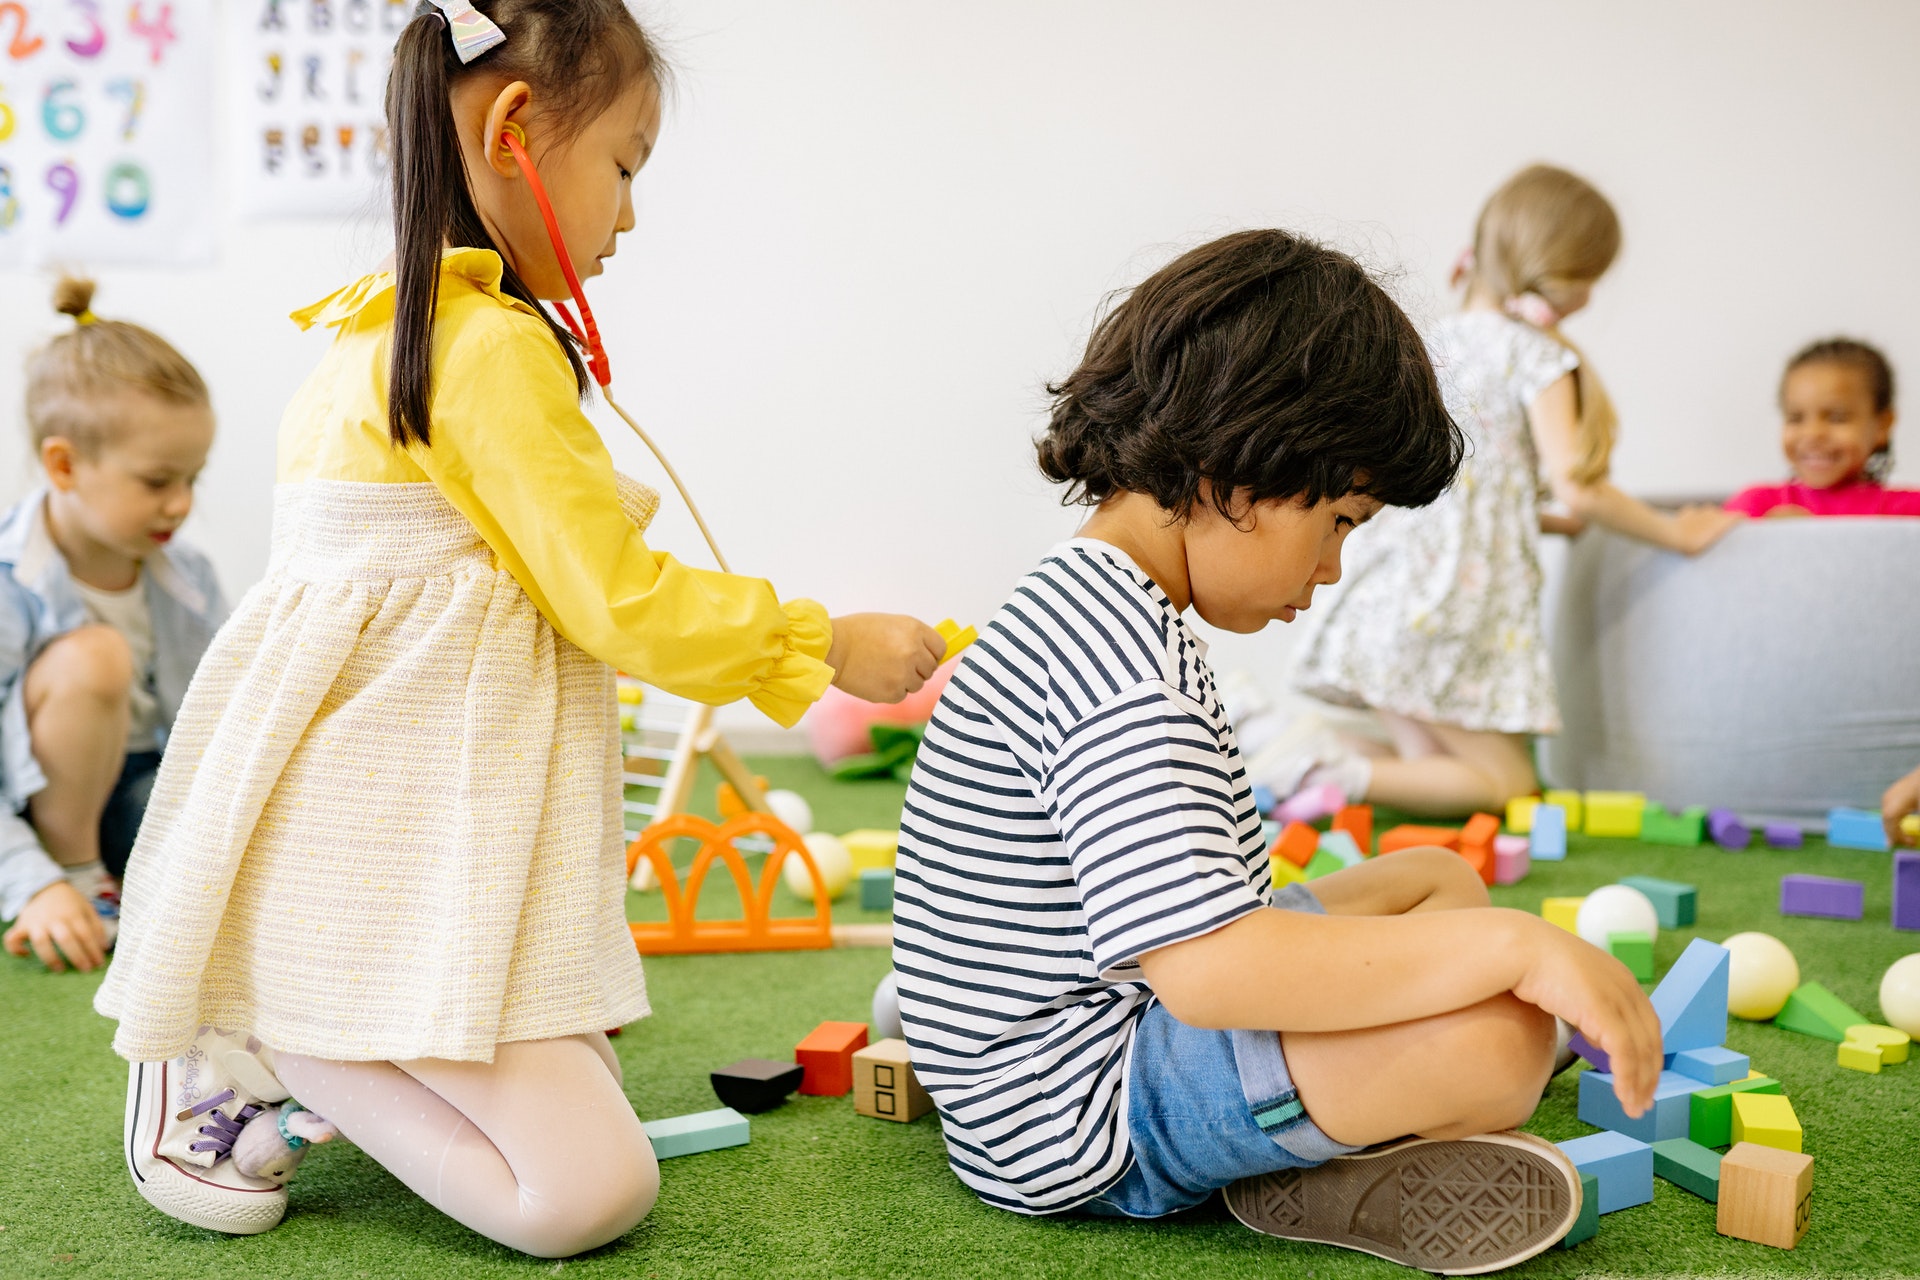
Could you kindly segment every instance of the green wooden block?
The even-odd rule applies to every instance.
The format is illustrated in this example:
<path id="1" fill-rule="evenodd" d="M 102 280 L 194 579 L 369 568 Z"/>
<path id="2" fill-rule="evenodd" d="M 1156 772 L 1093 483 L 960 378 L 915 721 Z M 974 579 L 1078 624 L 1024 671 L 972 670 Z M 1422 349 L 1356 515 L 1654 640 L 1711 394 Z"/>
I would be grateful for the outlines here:
<path id="1" fill-rule="evenodd" d="M 1786 1004 L 1774 1020 L 1775 1025 L 1788 1030 L 1838 1043 L 1846 1041 L 1846 1027 L 1866 1023 L 1870 1020 L 1849 1007 L 1816 981 L 1801 984 L 1789 997 Z"/>
<path id="2" fill-rule="evenodd" d="M 1597 1233 L 1599 1217 L 1599 1191 L 1598 1180 L 1595 1175 L 1583 1173 L 1579 1175 L 1582 1188 L 1582 1205 L 1576 1221 L 1566 1236 L 1558 1242 L 1558 1248 L 1569 1249 L 1594 1237 Z"/>
<path id="3" fill-rule="evenodd" d="M 1732 1118 L 1732 1098 L 1735 1093 L 1748 1092 L 1779 1094 L 1783 1092 L 1778 1081 L 1765 1077 L 1753 1077 L 1748 1079 L 1694 1091 L 1690 1099 L 1689 1140 L 1701 1146 L 1711 1148 L 1725 1147 L 1731 1144 Z"/>
<path id="4" fill-rule="evenodd" d="M 893 901 L 894 871 L 883 868 L 865 868 L 860 872 L 859 879 L 861 909 L 869 911 L 890 911 Z"/>
<path id="5" fill-rule="evenodd" d="M 749 1120 L 730 1106 L 714 1110 L 646 1122 L 644 1128 L 657 1159 L 664 1159 L 749 1143 Z"/>
<path id="6" fill-rule="evenodd" d="M 1655 1174 L 1710 1202 L 1718 1202 L 1721 1155 L 1689 1139 L 1675 1138 L 1653 1143 Z"/>
<path id="7" fill-rule="evenodd" d="M 1654 977 L 1653 938 L 1644 932 L 1628 931 L 1607 934 L 1609 954 L 1626 965 L 1637 981 L 1650 983 Z"/>
<path id="8" fill-rule="evenodd" d="M 1336 854 L 1325 848 L 1317 850 L 1304 869 L 1305 879 L 1312 880 L 1346 868 L 1347 864 Z"/>
<path id="9" fill-rule="evenodd" d="M 1660 926 L 1666 929 L 1677 929 L 1691 926 L 1695 923 L 1697 907 L 1697 889 L 1692 885 L 1645 876 L 1629 876 L 1621 879 L 1619 883 L 1638 889 L 1654 904 Z"/>
<path id="10" fill-rule="evenodd" d="M 1692 806 L 1677 814 L 1670 813 L 1657 804 L 1650 802 L 1643 811 L 1640 839 L 1646 843 L 1690 847 L 1699 846 L 1705 842 L 1707 810 L 1705 806 Z"/>

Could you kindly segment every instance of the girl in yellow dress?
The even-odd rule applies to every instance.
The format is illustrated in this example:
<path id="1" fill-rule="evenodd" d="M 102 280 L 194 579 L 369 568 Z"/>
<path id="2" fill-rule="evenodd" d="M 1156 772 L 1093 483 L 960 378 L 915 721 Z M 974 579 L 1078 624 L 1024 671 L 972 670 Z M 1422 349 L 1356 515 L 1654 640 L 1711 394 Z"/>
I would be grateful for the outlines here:
<path id="1" fill-rule="evenodd" d="M 631 184 L 658 134 L 662 62 L 621 0 L 431 0 L 399 36 L 389 86 L 396 243 L 394 263 L 295 315 L 336 335 L 281 423 L 272 561 L 209 650 L 182 709 L 127 876 L 119 954 L 97 999 L 131 1065 L 125 1155 L 140 1193 L 174 1218 L 232 1233 L 268 1230 L 285 1212 L 284 1186 L 238 1172 L 228 1153 L 241 1126 L 267 1112 L 308 1105 L 443 1212 L 490 1238 L 538 1256 L 566 1256 L 619 1237 L 648 1213 L 658 1171 L 602 1031 L 648 1013 L 642 969 L 625 926 L 621 796 L 613 668 L 710 704 L 745 699 L 788 726 L 833 682 L 866 699 L 897 700 L 932 674 L 945 644 L 912 618 L 864 614 L 830 620 L 813 601 L 781 601 L 767 582 L 688 568 L 642 539 L 658 499 L 617 474 L 579 403 L 589 384 L 576 345 L 539 302 L 569 293 L 528 186 L 499 139 L 519 128 L 552 196 L 570 257 L 593 275 L 633 223 Z"/>

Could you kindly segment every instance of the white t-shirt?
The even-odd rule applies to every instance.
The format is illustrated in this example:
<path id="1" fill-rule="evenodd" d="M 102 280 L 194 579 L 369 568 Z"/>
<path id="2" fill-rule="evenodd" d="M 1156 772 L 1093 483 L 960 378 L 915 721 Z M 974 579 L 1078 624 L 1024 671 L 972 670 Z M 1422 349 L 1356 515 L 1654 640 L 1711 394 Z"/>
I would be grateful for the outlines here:
<path id="1" fill-rule="evenodd" d="M 1271 904 L 1270 868 L 1247 778 L 1201 644 L 1160 589 L 1119 550 L 1081 538 L 1055 549 L 1016 589 L 958 668 L 928 727 L 905 801 L 896 874 L 894 958 L 903 1020 L 917 1076 L 938 1104 L 952 1168 L 985 1202 L 1026 1214 L 1070 1208 L 1109 1188 L 1129 1167 L 1125 1080 L 1134 1031 L 1153 998 L 1137 960 L 1141 954 L 1211 932 Z"/>
<path id="2" fill-rule="evenodd" d="M 88 585 L 75 578 L 72 582 L 85 605 L 90 622 L 111 627 L 125 639 L 132 653 L 134 676 L 130 699 L 131 719 L 126 749 L 130 752 L 154 751 L 158 745 L 159 709 L 153 686 L 154 641 L 152 622 L 146 594 L 144 568 L 132 586 L 124 591 L 107 591 Z"/>

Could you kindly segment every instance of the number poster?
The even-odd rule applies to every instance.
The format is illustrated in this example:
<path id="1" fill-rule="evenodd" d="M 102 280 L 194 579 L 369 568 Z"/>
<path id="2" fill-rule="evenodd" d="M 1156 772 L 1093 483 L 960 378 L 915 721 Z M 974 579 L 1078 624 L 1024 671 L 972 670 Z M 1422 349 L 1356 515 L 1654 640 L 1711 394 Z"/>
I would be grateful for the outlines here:
<path id="1" fill-rule="evenodd" d="M 413 0 L 226 0 L 230 35 L 232 160 L 239 210 L 244 216 L 349 216 L 373 210 L 390 155 L 383 97 L 393 44 L 413 13 Z"/>
<path id="2" fill-rule="evenodd" d="M 3 0 L 0 4 L 0 266 L 29 266 L 49 263 L 183 265 L 206 263 L 214 256 L 217 217 L 209 138 L 215 36 L 211 0 Z"/>

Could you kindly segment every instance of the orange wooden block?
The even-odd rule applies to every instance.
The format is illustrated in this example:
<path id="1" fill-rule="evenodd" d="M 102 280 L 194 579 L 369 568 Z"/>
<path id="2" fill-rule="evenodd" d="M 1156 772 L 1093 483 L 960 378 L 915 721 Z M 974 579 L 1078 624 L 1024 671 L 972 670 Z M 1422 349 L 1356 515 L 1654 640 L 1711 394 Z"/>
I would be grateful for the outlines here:
<path id="1" fill-rule="evenodd" d="M 1501 819 L 1497 816 L 1485 813 L 1475 813 L 1459 834 L 1459 851 L 1480 876 L 1484 883 L 1490 886 L 1494 883 L 1496 865 L 1493 844 L 1501 829 Z"/>
<path id="2" fill-rule="evenodd" d="M 1345 831 L 1351 835 L 1363 856 L 1373 856 L 1373 810 L 1371 805 L 1347 805 L 1337 813 L 1331 823 L 1332 829 Z"/>
<path id="3" fill-rule="evenodd" d="M 1318 850 L 1319 832 L 1310 825 L 1300 822 L 1294 822 L 1287 825 L 1276 840 L 1269 856 L 1280 856 L 1297 867 L 1304 868 Z"/>
<path id="4" fill-rule="evenodd" d="M 1383 855 L 1408 848 L 1422 846 L 1436 846 L 1457 851 L 1460 845 L 1460 833 L 1458 829 L 1413 825 L 1400 825 L 1386 832 L 1380 837 L 1379 852 Z"/>
<path id="5" fill-rule="evenodd" d="M 1783 1249 L 1793 1249 L 1807 1231 L 1813 1167 L 1812 1157 L 1752 1143 L 1735 1143 L 1721 1161 L 1717 1221 L 1718 1233 Z"/>
<path id="6" fill-rule="evenodd" d="M 829 1021 L 821 1024 L 796 1046 L 795 1059 L 805 1070 L 799 1093 L 821 1096 L 843 1096 L 853 1089 L 854 1078 L 853 1055 L 868 1044 L 868 1028 L 866 1023 Z"/>
<path id="7" fill-rule="evenodd" d="M 1474 870 L 1484 883 L 1490 886 L 1494 883 L 1495 871 L 1495 855 L 1491 844 L 1469 845 L 1463 844 L 1459 850 L 1460 855 Z"/>

